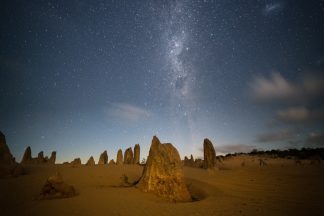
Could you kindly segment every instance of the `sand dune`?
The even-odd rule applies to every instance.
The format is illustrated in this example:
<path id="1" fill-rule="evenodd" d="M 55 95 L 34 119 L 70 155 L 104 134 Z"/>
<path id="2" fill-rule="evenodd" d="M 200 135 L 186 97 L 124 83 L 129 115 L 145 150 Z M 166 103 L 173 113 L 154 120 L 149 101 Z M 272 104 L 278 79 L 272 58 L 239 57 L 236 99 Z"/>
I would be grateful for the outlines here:
<path id="1" fill-rule="evenodd" d="M 196 168 L 184 167 L 186 182 L 195 201 L 184 203 L 174 203 L 166 201 L 150 193 L 143 193 L 135 187 L 118 187 L 121 182 L 121 177 L 125 174 L 130 182 L 138 180 L 142 173 L 143 167 L 138 165 L 101 165 L 91 166 L 51 165 L 30 165 L 26 166 L 28 174 L 20 177 L 0 179 L 0 191 L 1 215 L 304 215 L 308 214 L 315 215 L 322 215 L 324 210 L 323 204 L 324 200 L 324 165 L 311 165 L 307 162 L 303 162 L 307 165 L 297 166 L 292 160 L 280 159 L 267 159 L 267 167 L 259 167 L 257 160 L 250 157 L 237 157 L 225 161 L 220 170 L 212 171 Z M 76 188 L 78 195 L 72 198 L 51 200 L 38 200 L 34 199 L 40 192 L 42 186 L 48 177 L 57 171 L 61 173 L 65 182 L 72 185 Z M 245 160 L 245 166 L 240 165 Z"/>

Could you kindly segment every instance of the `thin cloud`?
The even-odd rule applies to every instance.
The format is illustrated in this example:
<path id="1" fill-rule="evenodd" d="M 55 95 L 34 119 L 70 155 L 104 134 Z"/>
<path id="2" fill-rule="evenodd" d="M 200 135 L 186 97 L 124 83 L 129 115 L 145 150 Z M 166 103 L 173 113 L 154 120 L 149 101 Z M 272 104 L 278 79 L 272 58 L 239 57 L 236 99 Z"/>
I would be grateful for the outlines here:
<path id="1" fill-rule="evenodd" d="M 108 117 L 117 118 L 117 119 L 131 122 L 135 122 L 141 120 L 143 120 L 149 118 L 152 114 L 151 112 L 143 108 L 129 104 L 125 103 L 115 103 L 111 105 L 111 106 L 107 111 L 107 113 Z"/>
<path id="2" fill-rule="evenodd" d="M 307 108 L 303 107 L 289 107 L 289 108 L 282 110 L 277 111 L 277 114 L 280 119 L 285 121 L 292 122 L 297 122 L 306 121 L 310 116 L 310 112 Z"/>
<path id="3" fill-rule="evenodd" d="M 277 115 L 279 119 L 285 122 L 292 123 L 305 123 L 316 122 L 320 122 L 324 120 L 324 109 L 306 109 L 308 108 L 301 106 L 297 106 L 299 107 L 290 107 L 286 109 L 277 111 Z"/>
<path id="4" fill-rule="evenodd" d="M 301 82 L 298 83 L 289 81 L 282 76 L 278 73 L 272 73 L 270 77 L 258 76 L 260 77 L 255 77 L 249 85 L 250 87 L 250 95 L 258 101 L 267 102 L 284 101 L 293 102 L 302 102 L 315 100 L 319 97 L 324 96 L 324 76 L 317 74 L 307 75 L 303 77 Z"/>
<path id="5" fill-rule="evenodd" d="M 294 84 L 289 82 L 285 79 L 278 73 L 273 73 L 269 79 L 268 79 L 264 77 L 256 77 L 250 84 L 251 93 L 252 97 L 258 100 L 268 101 L 282 99 L 288 99 L 297 97 L 300 93 L 300 89 L 295 85 Z"/>
<path id="6" fill-rule="evenodd" d="M 276 3 L 266 4 L 263 10 L 263 14 L 266 15 L 268 15 L 279 12 L 280 11 L 284 8 L 284 4 L 281 2 L 274 2 Z"/>
<path id="7" fill-rule="evenodd" d="M 321 133 L 310 133 L 307 138 L 306 140 L 306 144 L 310 145 L 323 146 L 324 146 L 324 134 L 323 132 Z"/>

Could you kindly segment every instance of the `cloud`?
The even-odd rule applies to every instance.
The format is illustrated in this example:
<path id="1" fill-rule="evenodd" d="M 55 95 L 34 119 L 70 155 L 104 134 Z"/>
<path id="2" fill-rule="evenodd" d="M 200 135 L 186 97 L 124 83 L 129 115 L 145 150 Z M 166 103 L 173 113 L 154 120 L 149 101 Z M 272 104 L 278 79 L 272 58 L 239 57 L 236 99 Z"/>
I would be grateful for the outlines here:
<path id="1" fill-rule="evenodd" d="M 281 2 L 274 2 L 276 3 L 266 4 L 263 10 L 263 14 L 266 15 L 267 15 L 278 12 L 282 10 L 284 6 Z"/>
<path id="2" fill-rule="evenodd" d="M 324 79 L 323 75 L 316 74 L 306 75 L 302 78 L 302 82 L 298 83 L 296 82 L 294 83 L 287 80 L 281 75 L 278 73 L 272 73 L 269 79 L 263 76 L 255 77 L 249 85 L 250 87 L 250 95 L 255 99 L 259 101 L 271 102 L 280 100 L 283 101 L 298 101 L 313 100 L 324 95 Z"/>
<path id="3" fill-rule="evenodd" d="M 217 147 L 216 151 L 218 152 L 227 153 L 246 153 L 250 152 L 257 147 L 254 147 L 256 146 L 241 144 L 231 144 L 229 145 L 225 145 Z"/>
<path id="4" fill-rule="evenodd" d="M 308 95 L 319 96 L 320 96 L 324 94 L 324 79 L 323 75 L 319 76 L 320 75 L 308 75 L 304 77 L 303 82 L 303 86 L 302 86 L 306 94 L 307 93 Z"/>
<path id="5" fill-rule="evenodd" d="M 277 111 L 277 116 L 278 116 L 280 120 L 291 123 L 304 123 L 315 122 L 319 122 L 324 120 L 324 109 L 306 109 L 308 108 L 301 106 L 297 106 L 299 107 L 290 107 L 286 109 Z"/>
<path id="6" fill-rule="evenodd" d="M 323 132 L 321 133 L 310 133 L 307 138 L 306 140 L 306 144 L 311 145 L 319 145 L 324 146 L 324 134 Z"/>
<path id="7" fill-rule="evenodd" d="M 284 110 L 281 110 L 277 111 L 277 114 L 279 118 L 285 121 L 296 122 L 304 121 L 308 119 L 310 115 L 310 111 L 304 107 L 291 107 Z"/>
<path id="8" fill-rule="evenodd" d="M 255 77 L 251 84 L 250 82 L 251 93 L 253 97 L 259 100 L 270 100 L 285 99 L 294 98 L 299 95 L 300 91 L 298 87 L 284 79 L 281 75 L 277 73 L 273 73 L 270 78 L 271 79 L 268 79 L 264 77 Z"/>
<path id="9" fill-rule="evenodd" d="M 294 139 L 296 136 L 296 132 L 291 130 L 286 129 L 284 130 L 283 130 L 275 132 L 262 134 L 258 136 L 257 137 L 257 141 L 260 142 L 273 142 L 289 140 Z"/>
<path id="10" fill-rule="evenodd" d="M 107 111 L 107 113 L 108 117 L 117 118 L 117 119 L 131 122 L 135 122 L 141 120 L 149 118 L 152 114 L 151 112 L 147 110 L 140 107 L 125 103 L 114 103 Z"/>

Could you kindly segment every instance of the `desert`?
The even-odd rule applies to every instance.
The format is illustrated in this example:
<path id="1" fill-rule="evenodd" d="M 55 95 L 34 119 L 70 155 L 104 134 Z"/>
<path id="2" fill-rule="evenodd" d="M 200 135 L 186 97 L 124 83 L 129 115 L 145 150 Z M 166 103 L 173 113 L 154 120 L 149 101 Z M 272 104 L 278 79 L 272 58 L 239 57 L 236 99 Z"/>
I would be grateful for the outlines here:
<path id="1" fill-rule="evenodd" d="M 324 167 L 320 160 L 316 159 L 299 160 L 265 156 L 261 157 L 250 155 L 238 154 L 225 157 L 218 157 L 215 169 L 206 169 L 181 165 L 183 172 L 184 183 L 190 195 L 190 200 L 180 201 L 166 199 L 154 193 L 144 192 L 135 183 L 139 181 L 145 168 L 145 164 L 98 164 L 90 166 L 76 163 L 64 164 L 24 164 L 25 174 L 15 177 L 6 177 L 0 179 L 1 194 L 0 198 L 1 208 L 1 215 L 308 215 L 322 215 L 323 211 L 324 189 L 322 185 L 324 178 Z M 49 177 L 54 175 L 58 172 L 67 184 L 72 185 L 76 192 L 75 196 L 46 199 L 39 198 L 44 184 Z M 169 193 L 174 192 L 171 187 Z M 261 165 L 260 160 L 265 163 Z"/>

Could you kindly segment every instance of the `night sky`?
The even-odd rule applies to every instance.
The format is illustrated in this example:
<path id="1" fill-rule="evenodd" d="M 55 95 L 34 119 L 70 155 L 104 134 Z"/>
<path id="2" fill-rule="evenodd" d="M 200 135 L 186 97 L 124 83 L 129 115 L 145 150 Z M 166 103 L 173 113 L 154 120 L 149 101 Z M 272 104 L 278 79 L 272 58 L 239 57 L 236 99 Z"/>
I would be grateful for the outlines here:
<path id="1" fill-rule="evenodd" d="M 47 156 L 52 150 L 57 150 L 58 162 L 69 161 L 80 156 L 84 163 L 92 154 L 98 161 L 99 154 L 107 149 L 110 159 L 115 158 L 118 148 L 125 149 L 137 143 L 141 144 L 141 157 L 146 157 L 153 134 L 157 135 L 162 142 L 172 142 L 183 157 L 192 153 L 195 157 L 202 156 L 202 140 L 207 137 L 214 143 L 217 153 L 246 152 L 255 149 L 279 149 L 310 147 L 324 147 L 324 80 L 324 2 L 319 0 L 280 0 L 234 1 L 230 0 L 208 1 L 75 1 L 24 1 L 2 0 L 0 4 L 1 27 L 0 42 L 0 130 L 6 135 L 8 145 L 19 162 L 26 147 L 31 146 L 34 157 L 42 149 Z"/>

